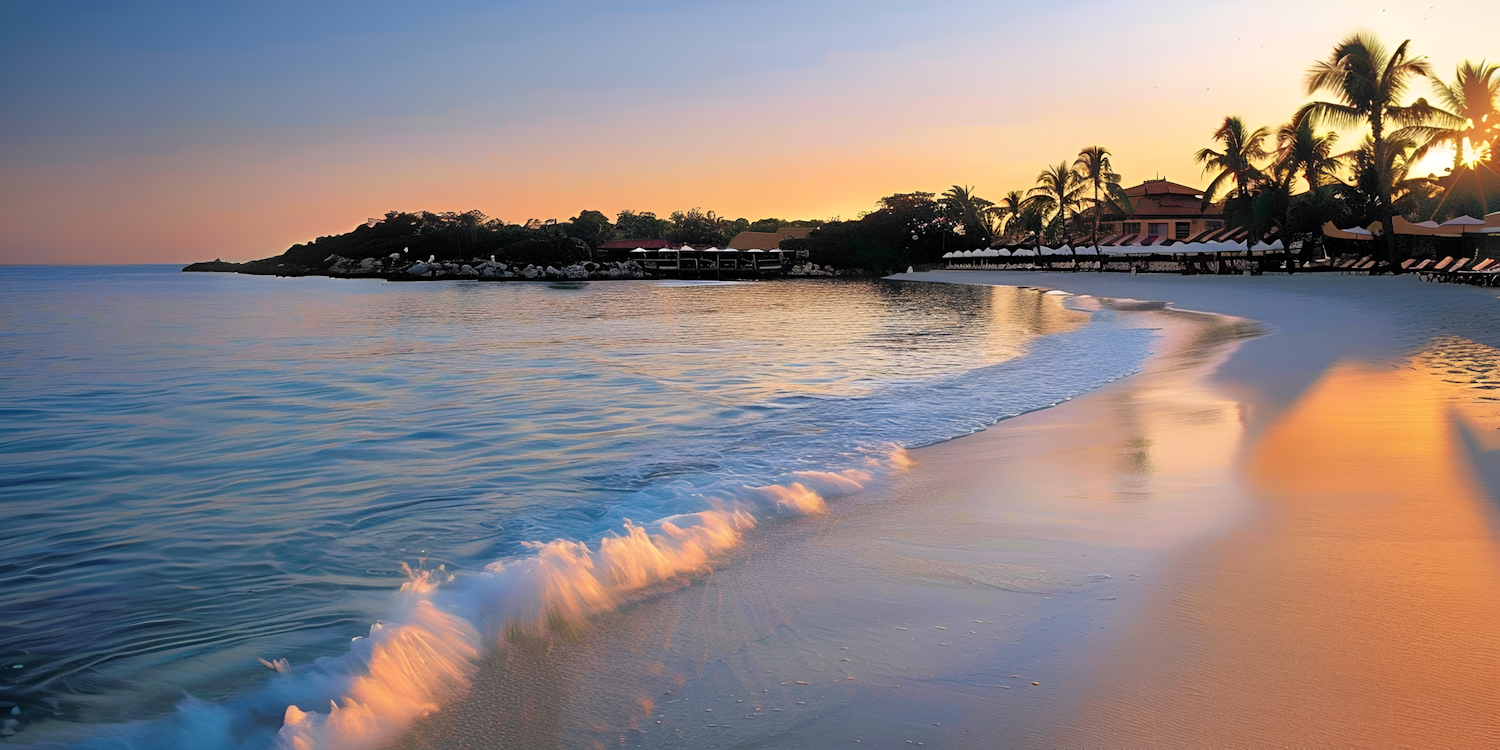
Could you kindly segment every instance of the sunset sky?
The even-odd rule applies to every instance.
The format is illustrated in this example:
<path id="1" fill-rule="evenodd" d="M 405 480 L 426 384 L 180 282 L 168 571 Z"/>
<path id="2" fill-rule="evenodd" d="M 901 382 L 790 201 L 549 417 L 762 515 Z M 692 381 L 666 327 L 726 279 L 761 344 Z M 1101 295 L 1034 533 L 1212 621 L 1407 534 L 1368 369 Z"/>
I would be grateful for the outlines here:
<path id="1" fill-rule="evenodd" d="M 1447 80 L 1462 59 L 1500 59 L 1489 1 L 1477 0 L 1392 3 L 1265 0 L 1258 2 L 767 2 L 254 3 L 227 10 L 187 2 L 65 4 L 10 0 L 0 38 L 0 263 L 138 263 L 265 258 L 316 236 L 340 233 L 389 210 L 478 210 L 503 220 L 567 219 L 584 209 L 670 212 L 698 206 L 732 218 L 852 218 L 883 195 L 966 184 L 990 199 L 1031 186 L 1038 171 L 1094 144 L 1106 146 L 1128 183 L 1158 176 L 1200 186 L 1208 182 L 1190 159 L 1227 113 L 1274 127 L 1304 101 L 1302 75 L 1347 33 L 1365 27 L 1393 47 L 1407 37 Z"/>

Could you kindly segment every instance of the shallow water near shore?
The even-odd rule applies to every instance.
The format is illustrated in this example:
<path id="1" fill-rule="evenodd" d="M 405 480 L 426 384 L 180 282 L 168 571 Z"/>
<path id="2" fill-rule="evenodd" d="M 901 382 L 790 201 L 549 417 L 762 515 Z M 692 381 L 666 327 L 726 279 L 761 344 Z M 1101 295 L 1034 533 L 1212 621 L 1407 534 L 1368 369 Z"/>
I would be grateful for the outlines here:
<path id="1" fill-rule="evenodd" d="M 24 278 L 68 306 L 1 307 L 4 352 L 33 359 L 0 375 L 31 388 L 3 425 L 5 502 L 34 533 L 6 543 L 6 583 L 37 613 L 62 608 L 25 636 L 84 646 L 31 661 L 52 670 L 34 684 L 5 673 L 24 709 L 15 741 L 76 746 L 371 747 L 912 747 L 1404 744 L 1494 745 L 1500 711 L 1486 682 L 1500 665 L 1500 633 L 1486 615 L 1500 605 L 1496 492 L 1500 475 L 1500 302 L 1491 290 L 1425 285 L 1408 278 L 1136 278 L 1081 274 L 914 274 L 927 283 L 613 284 L 568 291 L 520 285 L 490 298 L 460 284 L 394 285 L 308 280 L 219 277 L 188 289 L 163 270 Z M 1121 301 L 962 284 L 1039 284 Z M 51 548 L 59 555 L 30 565 L 8 550 Z M 288 659 L 290 674 L 271 674 L 255 657 Z M 59 434 L 77 442 L 54 453 L 34 449 Z M 153 438 L 111 442 L 155 423 Z"/>
<path id="2" fill-rule="evenodd" d="M 939 442 L 1072 397 L 1136 371 L 1153 337 L 1149 330 L 1120 327 L 1110 310 L 1079 311 L 1033 291 L 876 282 L 610 283 L 570 291 L 529 284 L 411 284 L 176 273 L 176 267 L 36 268 L 0 268 L 0 500 L 6 512 L 0 567 L 7 599 L 0 636 L 0 706 L 21 708 L 8 727 L 18 741 L 95 746 L 378 746 L 445 701 L 498 642 L 527 643 L 533 626 L 555 634 L 684 583 L 779 535 L 810 527 L 843 497 L 894 481 L 904 464 L 901 449 Z M 288 674 L 271 673 L 256 660 L 287 660 Z M 419 652 L 435 667 L 411 672 L 408 656 Z"/>

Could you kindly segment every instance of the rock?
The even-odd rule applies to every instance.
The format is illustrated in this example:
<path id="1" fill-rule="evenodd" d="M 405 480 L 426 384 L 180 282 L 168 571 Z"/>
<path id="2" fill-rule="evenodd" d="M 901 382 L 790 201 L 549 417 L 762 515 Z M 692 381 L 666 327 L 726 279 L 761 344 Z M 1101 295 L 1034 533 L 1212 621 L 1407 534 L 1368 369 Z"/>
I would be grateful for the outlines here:
<path id="1" fill-rule="evenodd" d="M 479 272 L 467 263 L 459 268 L 458 273 L 463 276 L 470 277 L 475 277 L 479 275 Z"/>
<path id="2" fill-rule="evenodd" d="M 407 269 L 407 273 L 413 276 L 422 276 L 428 273 L 429 269 L 429 265 L 422 263 L 417 263 Z"/>

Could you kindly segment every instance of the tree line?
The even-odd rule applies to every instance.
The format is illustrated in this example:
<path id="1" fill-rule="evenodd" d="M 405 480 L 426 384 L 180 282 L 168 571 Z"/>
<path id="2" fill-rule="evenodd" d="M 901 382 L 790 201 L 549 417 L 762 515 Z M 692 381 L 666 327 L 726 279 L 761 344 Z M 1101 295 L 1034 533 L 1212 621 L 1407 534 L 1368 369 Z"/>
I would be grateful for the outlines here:
<path id="1" fill-rule="evenodd" d="M 1253 241 L 1276 235 L 1289 243 L 1318 241 L 1323 223 L 1391 226 L 1396 214 L 1413 221 L 1485 214 L 1499 203 L 1500 180 L 1491 166 L 1492 150 L 1500 136 L 1500 65 L 1466 60 L 1450 83 L 1438 77 L 1426 60 L 1411 53 L 1409 39 L 1390 52 L 1374 35 L 1358 31 L 1337 44 L 1327 58 L 1313 62 L 1303 84 L 1311 99 L 1279 127 L 1250 128 L 1240 116 L 1226 116 L 1212 134 L 1213 144 L 1193 156 L 1211 178 L 1202 198 L 1204 209 L 1222 199 L 1226 225 L 1246 228 Z M 913 192 L 888 195 L 853 220 L 732 219 L 695 208 L 660 217 L 651 212 L 619 211 L 613 221 L 601 211 L 585 210 L 570 219 L 508 223 L 480 213 L 389 212 L 382 220 L 290 248 L 283 258 L 312 267 L 331 254 L 358 259 L 407 252 L 420 258 L 459 259 L 490 256 L 521 263 L 568 263 L 589 259 L 610 239 L 662 239 L 698 247 L 725 246 L 740 231 L 770 231 L 789 226 L 819 226 L 806 238 L 784 240 L 782 246 L 821 264 L 881 273 L 940 260 L 944 253 L 996 244 L 1098 244 L 1101 222 L 1131 214 L 1135 209 L 1112 165 L 1110 149 L 1096 145 L 1042 169 L 1029 189 L 1008 191 L 997 202 L 978 196 L 972 186 L 955 185 L 943 193 Z M 1446 177 L 1412 175 L 1413 167 L 1433 149 L 1452 146 L 1454 161 Z M 1414 83 L 1427 81 L 1437 101 L 1404 102 Z M 1363 139 L 1350 150 L 1340 151 L 1337 128 L 1363 130 Z M 1393 233 L 1384 232 L 1385 260 L 1398 260 Z"/>
<path id="2" fill-rule="evenodd" d="M 695 207 L 661 218 L 650 212 L 620 211 L 613 222 L 601 211 L 585 210 L 565 221 L 532 219 L 522 223 L 509 223 L 476 210 L 465 212 L 389 212 L 381 219 L 361 224 L 346 234 L 326 236 L 289 248 L 280 259 L 313 268 L 331 255 L 357 259 L 386 257 L 393 253 L 423 259 L 433 255 L 440 260 L 461 260 L 493 255 L 508 262 L 542 264 L 572 263 L 592 259 L 602 244 L 613 239 L 662 239 L 700 247 L 725 245 L 740 231 L 771 231 L 784 226 L 819 226 L 821 222 L 768 218 L 752 221 L 742 218 L 732 220 Z"/>

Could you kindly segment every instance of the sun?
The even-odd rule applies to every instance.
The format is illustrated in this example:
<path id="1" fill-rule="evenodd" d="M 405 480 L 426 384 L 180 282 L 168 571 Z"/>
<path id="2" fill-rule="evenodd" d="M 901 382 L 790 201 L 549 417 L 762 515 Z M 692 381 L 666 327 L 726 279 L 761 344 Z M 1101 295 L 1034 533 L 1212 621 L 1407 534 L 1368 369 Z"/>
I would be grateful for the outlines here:
<path id="1" fill-rule="evenodd" d="M 1476 144 L 1471 142 L 1469 138 L 1465 138 L 1463 142 L 1463 155 L 1461 162 L 1464 167 L 1472 169 L 1481 164 L 1491 161 L 1491 146 L 1489 142 L 1482 141 Z"/>

